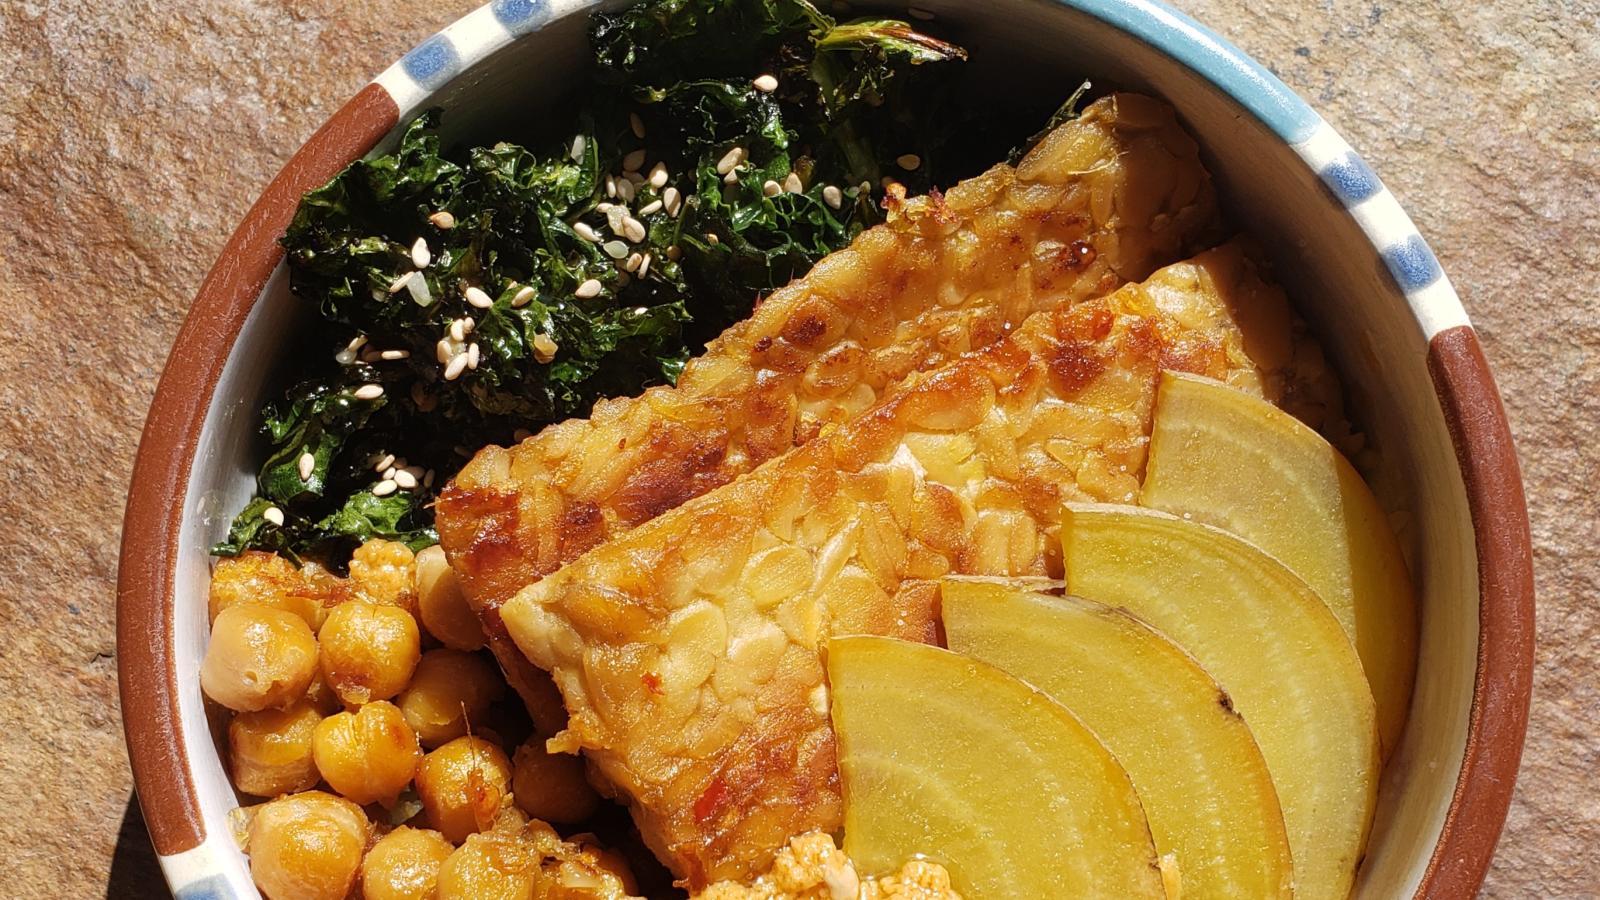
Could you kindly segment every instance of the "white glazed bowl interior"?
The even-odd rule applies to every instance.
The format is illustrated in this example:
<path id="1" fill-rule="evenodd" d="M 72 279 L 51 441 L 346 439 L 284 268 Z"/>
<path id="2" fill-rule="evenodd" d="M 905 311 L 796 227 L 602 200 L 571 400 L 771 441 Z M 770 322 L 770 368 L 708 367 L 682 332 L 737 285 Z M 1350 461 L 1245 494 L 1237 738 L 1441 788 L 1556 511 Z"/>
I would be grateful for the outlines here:
<path id="1" fill-rule="evenodd" d="M 1098 86 L 1145 91 L 1169 100 L 1200 145 L 1233 221 L 1266 247 L 1298 310 L 1309 320 L 1341 373 L 1355 418 L 1381 452 L 1384 467 L 1372 477 L 1381 499 L 1393 510 L 1421 597 L 1422 636 L 1416 692 L 1404 741 L 1388 764 L 1358 894 L 1370 898 L 1405 896 L 1416 890 L 1442 828 L 1465 750 L 1478 636 L 1478 579 L 1469 511 L 1452 445 L 1426 366 L 1427 336 L 1370 240 L 1345 208 L 1292 148 L 1203 77 L 1166 54 L 1090 16 L 1045 0 L 994 0 L 980 5 L 918 0 L 938 16 L 937 29 L 972 50 L 971 75 L 1000 90 L 1063 98 L 1086 76 Z M 233 348 L 207 417 L 191 479 L 178 552 L 175 657 L 185 744 L 208 836 L 195 865 L 212 869 L 241 897 L 256 897 L 244 857 L 229 839 L 228 812 L 240 803 L 226 776 L 223 734 L 208 716 L 197 684 L 206 638 L 208 547 L 225 535 L 230 517 L 250 496 L 257 464 L 256 411 L 267 394 L 279 349 L 306 320 L 279 266 Z M 466 69 L 429 98 L 397 98 L 443 108 L 445 142 L 498 140 L 500 123 L 532 117 L 566 98 L 587 57 L 584 11 L 576 11 L 516 40 Z M 1038 123 L 1019 125 L 1025 135 Z"/>

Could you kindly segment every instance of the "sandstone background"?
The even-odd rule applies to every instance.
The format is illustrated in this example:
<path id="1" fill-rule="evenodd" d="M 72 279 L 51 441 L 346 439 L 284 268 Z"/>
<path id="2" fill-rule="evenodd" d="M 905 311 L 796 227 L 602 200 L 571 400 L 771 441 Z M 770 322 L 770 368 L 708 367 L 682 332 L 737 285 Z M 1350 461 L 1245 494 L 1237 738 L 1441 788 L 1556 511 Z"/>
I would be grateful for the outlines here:
<path id="1" fill-rule="evenodd" d="M 208 264 L 260 188 L 321 121 L 404 49 L 476 4 L 477 0 L 135 0 L 125 3 L 0 0 L 0 483 L 0 843 L 0 893 L 10 897 L 156 897 L 165 894 L 132 797 L 116 698 L 114 583 L 122 506 L 140 427 L 169 343 Z M 1485 897 L 1600 897 L 1600 678 L 1600 499 L 1600 189 L 1600 6 L 1593 0 L 1392 0 L 1247 3 L 1242 0 L 1179 0 L 1179 5 L 1256 56 L 1322 111 L 1369 160 L 1415 218 L 1466 300 L 1499 378 L 1520 446 L 1532 510 L 1539 596 L 1539 661 L 1530 733 L 1517 793 Z"/>

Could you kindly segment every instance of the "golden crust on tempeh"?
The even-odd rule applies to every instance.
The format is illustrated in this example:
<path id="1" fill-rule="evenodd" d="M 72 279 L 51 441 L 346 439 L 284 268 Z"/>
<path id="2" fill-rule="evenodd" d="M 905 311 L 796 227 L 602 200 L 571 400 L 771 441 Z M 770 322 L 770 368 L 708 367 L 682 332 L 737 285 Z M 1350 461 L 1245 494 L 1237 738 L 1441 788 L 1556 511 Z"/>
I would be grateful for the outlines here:
<path id="1" fill-rule="evenodd" d="M 820 648 L 832 633 L 874 633 L 932 642 L 936 637 L 936 580 L 945 574 L 1059 575 L 1055 533 L 1064 501 L 1132 501 L 1143 469 L 1157 378 L 1163 368 L 1220 378 L 1259 394 L 1329 403 L 1337 388 L 1318 357 L 1303 348 L 1280 291 L 1265 286 L 1238 245 L 1228 245 L 1106 296 L 1031 316 L 1014 334 L 913 380 L 870 410 L 745 476 L 618 536 L 515 595 L 499 611 L 514 640 L 535 663 L 553 673 L 571 718 L 555 745 L 583 751 L 597 771 L 629 804 L 647 842 L 689 887 L 751 874 L 791 835 L 841 825 L 841 801 Z"/>
<path id="2" fill-rule="evenodd" d="M 891 195 L 889 223 L 862 233 L 851 246 L 824 259 L 808 276 L 774 293 L 688 364 L 677 385 L 597 404 L 590 419 L 557 424 L 514 448 L 485 447 L 442 493 L 436 510 L 440 538 L 512 681 L 534 703 L 543 688 L 507 644 L 494 608 L 512 593 L 607 539 L 729 481 L 871 405 L 905 377 L 992 342 L 1033 312 L 1096 297 L 1214 240 L 1218 222 L 1211 187 L 1192 142 L 1163 103 L 1125 93 L 1100 100 L 1050 134 L 1014 168 L 1001 164 L 940 194 L 909 200 Z"/>

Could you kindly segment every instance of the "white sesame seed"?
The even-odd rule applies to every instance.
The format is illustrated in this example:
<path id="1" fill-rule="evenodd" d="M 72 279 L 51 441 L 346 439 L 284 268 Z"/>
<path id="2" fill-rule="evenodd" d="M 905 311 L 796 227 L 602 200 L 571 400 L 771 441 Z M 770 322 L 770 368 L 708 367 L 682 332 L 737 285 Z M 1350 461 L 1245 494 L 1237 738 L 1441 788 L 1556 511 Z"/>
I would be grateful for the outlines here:
<path id="1" fill-rule="evenodd" d="M 443 376 L 446 381 L 455 381 L 465 370 L 468 364 L 468 358 L 465 353 L 461 353 L 454 356 L 444 370 Z"/>
<path id="2" fill-rule="evenodd" d="M 715 169 L 718 175 L 725 175 L 732 171 L 744 158 L 745 154 L 744 148 L 736 146 L 728 151 L 717 163 Z"/>
<path id="3" fill-rule="evenodd" d="M 447 364 L 454 355 L 456 351 L 454 342 L 448 338 L 439 340 L 436 344 L 436 359 L 439 364 Z"/>
<path id="4" fill-rule="evenodd" d="M 629 180 L 625 178 L 616 182 L 616 187 L 617 197 L 626 203 L 632 202 L 635 197 L 637 192 L 633 183 Z"/>
<path id="5" fill-rule="evenodd" d="M 467 349 L 467 365 L 469 369 L 476 370 L 480 361 L 480 345 L 476 342 L 472 342 Z"/>
<path id="6" fill-rule="evenodd" d="M 646 151 L 641 148 L 630 152 L 623 157 L 622 164 L 625 172 L 639 170 L 642 166 L 646 159 Z"/>
<path id="7" fill-rule="evenodd" d="M 648 272 L 653 254 L 645 253 L 641 260 L 636 274 L 638 278 L 643 279 Z"/>
<path id="8" fill-rule="evenodd" d="M 297 462 L 297 468 L 299 477 L 302 482 L 309 481 L 315 469 L 316 458 L 309 452 L 303 452 Z"/>
<path id="9" fill-rule="evenodd" d="M 617 195 L 617 191 L 615 179 L 609 175 L 606 178 L 606 193 L 609 198 L 615 198 Z"/>
<path id="10" fill-rule="evenodd" d="M 629 119 L 630 127 L 635 137 L 642 140 L 645 136 L 645 127 L 639 115 L 635 112 L 629 112 Z"/>
<path id="11" fill-rule="evenodd" d="M 608 227 L 614 232 L 620 232 L 622 224 L 628 213 L 626 206 L 617 205 L 606 211 L 607 221 Z"/>
<path id="12" fill-rule="evenodd" d="M 406 490 L 414 489 L 418 483 L 416 477 L 407 471 L 398 471 L 393 475 L 392 479 L 399 489 Z"/>
<path id="13" fill-rule="evenodd" d="M 449 336 L 452 341 L 459 343 L 463 341 L 465 337 L 465 329 L 464 320 L 452 320 L 449 330 Z"/>
<path id="14" fill-rule="evenodd" d="M 419 274 L 414 270 L 402 274 L 393 279 L 388 285 L 387 290 L 388 294 L 393 294 L 406 287 L 411 280 Z"/>
<path id="15" fill-rule="evenodd" d="M 431 488 L 435 479 L 435 470 L 429 468 L 425 473 L 423 479 L 423 485 L 427 488 Z"/>
<path id="16" fill-rule="evenodd" d="M 647 231 L 644 225 L 639 221 L 631 216 L 626 216 L 622 222 L 623 230 L 623 234 L 631 241 L 636 243 L 644 240 L 647 235 Z"/>
<path id="17" fill-rule="evenodd" d="M 607 212 L 614 206 L 610 202 L 602 201 L 597 203 L 595 207 L 596 211 L 603 213 Z"/>
<path id="18" fill-rule="evenodd" d="M 648 311 L 647 307 L 640 307 L 634 308 L 633 313 L 640 316 L 645 315 Z"/>
<path id="19" fill-rule="evenodd" d="M 393 349 L 389 350 L 385 350 L 380 353 L 380 359 L 387 361 L 394 361 L 407 359 L 410 355 L 409 351 L 401 349 Z"/>
<path id="20" fill-rule="evenodd" d="M 555 341 L 547 334 L 540 333 L 535 335 L 532 344 L 536 361 L 542 364 L 547 364 L 553 360 L 559 348 Z"/>
<path id="21" fill-rule="evenodd" d="M 720 242 L 718 236 L 714 233 L 706 233 L 705 235 L 707 242 L 711 245 L 716 245 Z"/>
<path id="22" fill-rule="evenodd" d="M 529 286 L 520 286 L 511 298 L 510 305 L 514 308 L 520 308 L 528 303 L 535 295 L 535 290 Z"/>
<path id="23" fill-rule="evenodd" d="M 576 297 L 584 299 L 592 298 L 599 295 L 603 288 L 602 283 L 597 279 L 590 278 L 584 281 L 575 289 L 574 293 Z"/>
<path id="24" fill-rule="evenodd" d="M 474 329 L 476 324 L 474 318 L 470 316 L 466 316 L 461 319 L 464 334 L 470 334 Z"/>
<path id="25" fill-rule="evenodd" d="M 927 10 L 916 7 L 908 7 L 907 12 L 914 18 L 926 21 L 931 21 L 935 19 L 935 14 Z"/>
<path id="26" fill-rule="evenodd" d="M 636 252 L 631 254 L 621 265 L 624 271 L 632 273 L 637 270 L 643 258 L 640 253 Z"/>
<path id="27" fill-rule="evenodd" d="M 763 74 L 753 80 L 752 85 L 758 90 L 766 93 L 770 93 L 776 90 L 779 83 L 776 77 L 770 74 Z"/>
<path id="28" fill-rule="evenodd" d="M 805 188 L 798 174 L 794 172 L 790 172 L 783 181 L 783 188 L 786 192 L 793 193 L 802 193 Z"/>
<path id="29" fill-rule="evenodd" d="M 387 299 L 388 295 L 383 289 L 373 288 L 370 292 L 370 296 L 374 301 L 381 302 Z"/>
<path id="30" fill-rule="evenodd" d="M 429 222 L 437 228 L 441 230 L 449 230 L 455 227 L 456 221 L 452 213 L 442 210 L 436 212 L 429 216 Z"/>
<path id="31" fill-rule="evenodd" d="M 476 308 L 485 309 L 492 307 L 493 303 L 493 299 L 485 291 L 475 286 L 471 286 L 466 288 L 464 292 L 465 298 L 470 305 Z"/>
<path id="32" fill-rule="evenodd" d="M 601 247 L 607 255 L 614 259 L 623 259 L 628 253 L 627 245 L 620 241 L 609 241 Z"/>
<path id="33" fill-rule="evenodd" d="M 906 171 L 913 171 L 917 169 L 921 166 L 922 160 L 917 154 L 908 153 L 896 157 L 896 164 Z"/>
<path id="34" fill-rule="evenodd" d="M 424 307 L 432 305 L 434 301 L 426 278 L 418 271 L 407 280 L 405 285 L 413 300 L 418 305 Z"/>
<path id="35" fill-rule="evenodd" d="M 783 187 L 777 181 L 769 179 L 763 183 L 762 188 L 763 195 L 767 197 L 773 197 L 783 192 Z"/>
<path id="36" fill-rule="evenodd" d="M 859 190 L 863 193 L 870 193 L 872 186 L 870 181 L 864 180 L 859 184 Z"/>
<path id="37" fill-rule="evenodd" d="M 384 390 L 381 385 L 368 383 L 358 388 L 352 393 L 354 398 L 360 400 L 373 400 L 383 396 Z"/>
<path id="38" fill-rule="evenodd" d="M 346 349 L 338 352 L 335 356 L 336 362 L 341 365 L 350 365 L 356 361 L 356 354 L 350 350 Z"/>
<path id="39" fill-rule="evenodd" d="M 373 466 L 373 471 L 381 473 L 391 467 L 395 461 L 395 456 L 392 454 L 382 454 Z"/>
<path id="40" fill-rule="evenodd" d="M 386 479 L 381 481 L 372 488 L 371 492 L 374 496 L 381 497 L 394 493 L 398 488 L 397 483 L 392 480 Z"/>
<path id="41" fill-rule="evenodd" d="M 578 161 L 583 157 L 587 144 L 587 140 L 584 135 L 578 134 L 573 137 L 569 154 L 570 158 L 574 161 Z"/>
<path id="42" fill-rule="evenodd" d="M 653 214 L 663 208 L 663 201 L 658 199 L 651 202 L 640 208 L 639 215 L 646 216 Z"/>
<path id="43" fill-rule="evenodd" d="M 391 465 L 382 472 L 380 476 L 381 479 L 388 480 L 392 479 L 397 470 L 396 466 Z"/>
<path id="44" fill-rule="evenodd" d="M 739 175 L 737 169 L 731 170 L 723 177 L 723 184 L 730 185 L 736 184 L 739 180 Z"/>
<path id="45" fill-rule="evenodd" d="M 431 261 L 432 256 L 425 239 L 419 236 L 411 247 L 410 256 L 413 263 L 418 269 L 426 268 Z"/>
<path id="46" fill-rule="evenodd" d="M 669 215 L 676 216 L 681 203 L 681 195 L 676 187 L 666 187 L 662 194 L 662 201 L 666 210 Z"/>
<path id="47" fill-rule="evenodd" d="M 573 225 L 574 232 L 582 239 L 593 242 L 598 242 L 601 238 L 596 232 L 593 227 L 583 222 L 578 222 Z"/>
<path id="48" fill-rule="evenodd" d="M 822 197 L 827 204 L 834 209 L 840 209 L 842 205 L 842 192 L 836 185 L 826 185 L 822 191 Z"/>
<path id="49" fill-rule="evenodd" d="M 269 522 L 275 526 L 282 527 L 285 521 L 285 517 L 283 511 L 279 508 L 275 506 L 268 506 L 262 513 L 262 518 Z"/>
<path id="50" fill-rule="evenodd" d="M 664 187 L 670 176 L 663 162 L 658 162 L 652 169 L 649 175 L 648 181 L 652 188 L 659 190 Z"/>

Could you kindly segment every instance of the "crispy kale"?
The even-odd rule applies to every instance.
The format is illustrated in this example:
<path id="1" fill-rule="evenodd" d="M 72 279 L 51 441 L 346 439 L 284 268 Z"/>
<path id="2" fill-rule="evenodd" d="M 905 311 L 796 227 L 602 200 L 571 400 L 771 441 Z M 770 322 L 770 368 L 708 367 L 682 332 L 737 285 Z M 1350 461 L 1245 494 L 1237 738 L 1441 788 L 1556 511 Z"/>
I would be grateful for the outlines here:
<path id="1" fill-rule="evenodd" d="M 504 143 L 458 151 L 440 145 L 437 113 L 424 113 L 406 127 L 393 151 L 360 161 L 304 198 L 284 238 L 292 292 L 314 306 L 319 319 L 294 365 L 301 380 L 263 409 L 262 433 L 270 447 L 253 498 L 216 552 L 228 555 L 256 547 L 340 564 L 353 544 L 374 536 L 430 544 L 432 494 L 476 448 L 588 411 L 597 399 L 674 381 L 694 348 L 750 312 L 753 304 L 880 220 L 881 179 L 889 175 L 916 190 L 969 173 L 941 162 L 955 126 L 941 82 L 964 51 L 889 19 L 839 23 L 804 0 L 655 0 L 591 18 L 592 86 L 578 120 L 539 148 Z"/>

